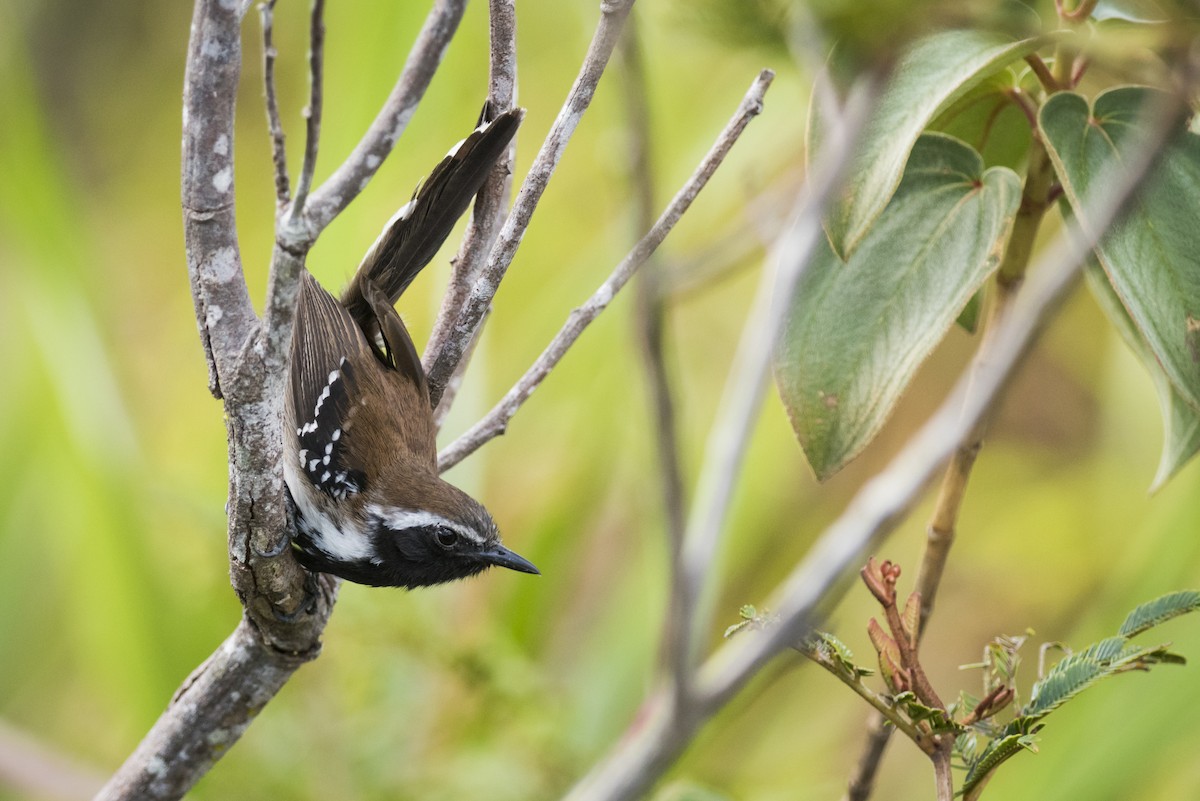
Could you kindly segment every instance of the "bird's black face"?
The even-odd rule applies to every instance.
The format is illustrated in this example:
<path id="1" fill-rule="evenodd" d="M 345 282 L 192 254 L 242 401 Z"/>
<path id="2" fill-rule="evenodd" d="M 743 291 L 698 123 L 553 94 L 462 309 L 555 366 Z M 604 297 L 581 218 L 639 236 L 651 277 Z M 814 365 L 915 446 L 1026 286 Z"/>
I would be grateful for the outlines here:
<path id="1" fill-rule="evenodd" d="M 396 586 L 410 589 L 444 583 L 473 576 L 494 565 L 532 574 L 539 572 L 534 565 L 501 545 L 491 525 L 486 536 L 464 525 L 448 521 L 434 522 L 395 528 L 379 516 L 370 521 L 371 556 L 349 560 L 332 558 L 317 549 L 296 550 L 297 559 L 308 569 L 332 574 L 354 582 L 374 586 Z"/>
<path id="2" fill-rule="evenodd" d="M 500 545 L 492 527 L 486 536 L 471 528 L 446 521 L 395 529 L 382 521 L 376 526 L 374 540 L 376 544 L 380 571 L 388 577 L 387 585 L 412 588 L 443 583 L 473 576 L 494 565 L 534 574 L 539 572 L 531 563 Z"/>

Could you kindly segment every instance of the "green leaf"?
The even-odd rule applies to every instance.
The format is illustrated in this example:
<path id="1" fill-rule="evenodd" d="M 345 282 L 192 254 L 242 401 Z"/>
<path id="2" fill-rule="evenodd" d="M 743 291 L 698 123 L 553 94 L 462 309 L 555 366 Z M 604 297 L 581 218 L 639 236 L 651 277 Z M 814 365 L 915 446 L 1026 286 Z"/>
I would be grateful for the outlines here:
<path id="1" fill-rule="evenodd" d="M 1132 637 L 1177 616 L 1194 611 L 1200 607 L 1200 591 L 1180 591 L 1166 595 L 1137 607 L 1129 614 L 1120 629 L 1120 634 L 1126 637 Z"/>
<path id="2" fill-rule="evenodd" d="M 1153 0 L 1099 0 L 1096 5 L 1091 15 L 1092 19 L 1100 22 L 1113 20 L 1136 23 L 1160 23 L 1168 21 L 1171 17 Z"/>
<path id="3" fill-rule="evenodd" d="M 1030 76 L 1028 68 L 1019 71 L 1010 66 L 985 79 L 939 114 L 928 126 L 929 130 L 948 134 L 969 144 L 981 154 L 987 166 L 1007 166 L 1019 172 L 1027 161 L 1029 148 L 1032 140 L 1032 123 L 1011 97 L 1012 92 L 1021 85 L 1021 75 Z"/>
<path id="4" fill-rule="evenodd" d="M 804 643 L 802 649 L 814 658 L 837 669 L 842 674 L 854 677 L 860 677 L 873 675 L 874 669 L 858 666 L 854 661 L 853 653 L 845 644 L 832 634 L 823 631 L 815 630 Z"/>
<path id="5" fill-rule="evenodd" d="M 1183 129 L 1166 148 L 1125 218 L 1106 232 L 1095 252 L 1121 302 L 1177 392 L 1192 408 L 1200 410 L 1200 224 L 1200 137 Z M 1090 110 L 1084 97 L 1070 93 L 1055 94 L 1041 107 L 1040 122 L 1050 156 L 1075 215 L 1086 225 L 1089 219 L 1084 199 L 1100 189 L 1092 183 L 1112 176 L 1111 169 L 1140 146 L 1139 111 L 1161 92 L 1141 87 L 1118 87 L 1098 96 Z"/>
<path id="6" fill-rule="evenodd" d="M 1101 268 L 1091 263 L 1086 270 L 1087 282 L 1093 296 L 1126 342 L 1149 372 L 1158 397 L 1164 429 L 1164 441 L 1158 467 L 1149 491 L 1154 493 L 1179 471 L 1200 449 L 1200 412 L 1190 406 L 1171 383 L 1119 299 Z"/>
<path id="7" fill-rule="evenodd" d="M 856 155 L 843 191 L 832 205 L 824 224 L 833 249 L 843 260 L 852 255 L 889 203 L 901 181 L 908 157 L 923 130 L 935 117 L 981 81 L 1032 52 L 1048 40 L 1042 36 L 1015 41 L 1003 35 L 979 30 L 950 30 L 919 39 L 898 61 L 889 83 L 859 139 Z M 807 150 L 810 160 L 820 157 L 824 137 L 829 135 L 828 122 L 822 118 L 819 95 L 815 92 L 808 127 Z"/>
<path id="8" fill-rule="evenodd" d="M 914 592 L 908 596 L 905 606 L 902 611 L 901 621 L 904 632 L 907 636 L 910 644 L 914 649 L 916 648 L 920 626 L 921 598 L 920 593 Z"/>
<path id="9" fill-rule="evenodd" d="M 958 732 L 962 731 L 962 727 L 950 718 L 944 709 L 928 706 L 919 701 L 913 692 L 907 691 L 897 695 L 893 700 L 894 705 L 908 716 L 913 723 L 927 723 L 934 733 Z"/>
<path id="10" fill-rule="evenodd" d="M 962 760 L 964 764 L 969 765 L 977 760 L 977 736 L 975 732 L 968 730 L 956 736 L 954 747 L 954 751 Z"/>
<path id="11" fill-rule="evenodd" d="M 817 477 L 825 480 L 857 454 L 875 437 L 915 372 L 968 301 L 998 265 L 1003 245 L 1019 202 L 1020 180 L 1007 167 L 984 170 L 977 152 L 945 135 L 929 134 L 918 141 L 903 180 L 893 200 L 854 255 L 845 264 L 823 243 L 799 282 L 776 356 L 776 379 L 795 432 Z"/>
<path id="12" fill-rule="evenodd" d="M 1036 753 L 1037 749 L 1032 735 L 1014 733 L 999 739 L 991 741 L 980 755 L 970 766 L 963 783 L 962 793 L 964 797 L 1001 764 L 1024 749 Z"/>
<path id="13" fill-rule="evenodd" d="M 1063 663 L 1069 662 L 1061 671 L 1057 665 L 1045 678 L 1035 684 L 1032 690 L 1030 703 L 1021 711 L 1022 729 L 1027 723 L 1040 719 L 1095 682 L 1106 675 L 1105 667 L 1096 661 L 1073 660 L 1069 657 Z"/>
<path id="14" fill-rule="evenodd" d="M 978 329 L 982 311 L 984 294 L 986 287 L 982 288 L 972 295 L 968 302 L 956 319 L 956 324 L 969 334 L 974 334 Z"/>

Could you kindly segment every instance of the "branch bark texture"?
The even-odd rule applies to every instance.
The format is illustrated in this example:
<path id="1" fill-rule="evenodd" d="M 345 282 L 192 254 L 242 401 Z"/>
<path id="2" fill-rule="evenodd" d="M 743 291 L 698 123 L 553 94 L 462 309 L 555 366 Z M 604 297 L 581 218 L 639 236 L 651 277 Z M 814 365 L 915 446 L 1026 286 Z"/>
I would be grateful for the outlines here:
<path id="1" fill-rule="evenodd" d="M 177 692 L 169 707 L 119 772 L 113 776 L 96 797 L 96 801 L 115 801 L 119 799 L 142 799 L 150 801 L 180 798 L 238 739 L 257 713 L 270 701 L 297 668 L 309 659 L 308 655 L 288 655 L 266 646 L 248 621 L 244 620 L 207 661 L 199 667 Z"/>
<path id="2" fill-rule="evenodd" d="M 476 197 L 466 232 L 452 264 L 452 274 L 425 351 L 424 369 L 428 372 L 432 367 L 433 355 L 441 352 L 495 243 L 506 216 L 511 191 L 516 142 L 515 136 L 505 155 L 499 160 Z M 508 110 L 516 105 L 517 37 L 515 0 L 490 0 L 490 43 L 488 104 L 497 112 Z M 470 346 L 443 391 L 443 398 L 436 408 L 435 422 L 440 427 L 448 415 L 471 355 Z M 478 342 L 478 331 L 472 342 Z"/>

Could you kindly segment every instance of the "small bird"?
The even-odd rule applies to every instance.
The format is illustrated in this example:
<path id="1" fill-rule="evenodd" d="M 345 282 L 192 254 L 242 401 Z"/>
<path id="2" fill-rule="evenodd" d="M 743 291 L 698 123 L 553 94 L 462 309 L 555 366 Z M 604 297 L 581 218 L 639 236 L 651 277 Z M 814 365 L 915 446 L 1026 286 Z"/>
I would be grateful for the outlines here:
<path id="1" fill-rule="evenodd" d="M 535 565 L 503 546 L 495 524 L 484 506 L 438 476 L 433 413 L 421 360 L 393 304 L 441 246 L 508 145 L 524 115 L 518 108 L 493 117 L 486 106 L 479 127 L 448 153 L 406 205 L 393 216 L 363 260 L 339 301 L 306 272 L 302 272 L 290 358 L 289 386 L 285 399 L 285 480 L 297 513 L 293 552 L 304 567 L 366 585 L 414 588 L 470 577 L 493 565 L 537 575 Z"/>

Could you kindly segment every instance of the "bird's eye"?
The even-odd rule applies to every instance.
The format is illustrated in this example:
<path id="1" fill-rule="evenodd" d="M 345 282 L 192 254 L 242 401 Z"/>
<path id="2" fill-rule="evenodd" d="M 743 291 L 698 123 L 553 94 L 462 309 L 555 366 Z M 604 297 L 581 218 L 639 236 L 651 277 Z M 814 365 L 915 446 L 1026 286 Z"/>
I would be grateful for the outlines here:
<path id="1" fill-rule="evenodd" d="M 447 549 L 452 548 L 457 544 L 458 538 L 458 533 L 447 527 L 440 526 L 435 529 L 435 539 L 440 546 Z"/>

